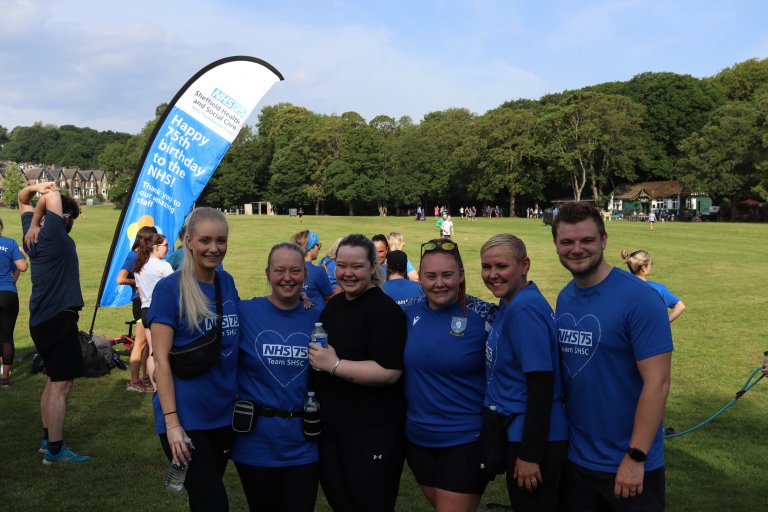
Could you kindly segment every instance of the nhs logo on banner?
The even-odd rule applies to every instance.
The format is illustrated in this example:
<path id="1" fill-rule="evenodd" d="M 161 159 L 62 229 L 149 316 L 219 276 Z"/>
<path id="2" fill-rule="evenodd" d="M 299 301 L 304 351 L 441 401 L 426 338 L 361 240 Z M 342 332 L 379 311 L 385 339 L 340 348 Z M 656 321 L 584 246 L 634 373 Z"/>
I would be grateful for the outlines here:
<path id="1" fill-rule="evenodd" d="M 211 96 L 218 101 L 231 110 L 235 114 L 240 117 L 245 117 L 246 109 L 235 100 L 231 97 L 216 87 L 212 92 Z"/>

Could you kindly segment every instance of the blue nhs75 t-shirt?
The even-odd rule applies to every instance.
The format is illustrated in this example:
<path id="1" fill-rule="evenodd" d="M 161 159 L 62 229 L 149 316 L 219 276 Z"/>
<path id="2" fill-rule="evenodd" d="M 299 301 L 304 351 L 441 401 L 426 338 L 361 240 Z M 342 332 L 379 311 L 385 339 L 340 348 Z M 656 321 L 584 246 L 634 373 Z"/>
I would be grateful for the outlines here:
<path id="1" fill-rule="evenodd" d="M 208 430 L 230 425 L 237 394 L 237 341 L 239 333 L 239 321 L 237 311 L 238 293 L 232 276 L 224 271 L 216 271 L 221 286 L 223 311 L 221 356 L 219 362 L 209 370 L 193 378 L 183 379 L 173 376 L 177 412 L 181 424 L 185 430 Z M 178 314 L 180 272 L 175 272 L 157 283 L 153 292 L 153 299 L 148 314 L 148 326 L 156 322 L 168 325 L 174 329 L 173 347 L 178 348 L 187 345 L 215 326 L 216 318 L 209 318 L 196 329 L 190 330 L 186 325 L 186 319 Z M 166 433 L 166 428 L 162 410 L 156 393 L 153 399 L 156 433 Z M 203 292 L 210 301 L 211 311 L 215 311 L 215 285 L 199 282 Z"/>
<path id="2" fill-rule="evenodd" d="M 239 364 L 238 381 L 240 398 L 251 401 L 261 406 L 287 411 L 301 412 L 308 390 L 308 372 L 311 371 L 308 360 L 308 349 L 311 333 L 320 315 L 319 308 L 305 309 L 302 302 L 291 311 L 280 310 L 265 297 L 240 301 L 238 310 L 240 319 Z M 279 467 L 308 464 L 318 460 L 317 442 L 304 439 L 301 418 L 256 417 L 254 425 L 250 432 L 236 435 L 232 458 L 239 463 L 261 467 Z"/>
<path id="3" fill-rule="evenodd" d="M 566 410 L 570 435 L 569 460 L 588 469 L 615 473 L 629 446 L 638 400 L 643 387 L 643 382 L 636 362 L 673 351 L 672 337 L 665 306 L 659 294 L 644 282 L 624 270 L 614 268 L 604 280 L 595 286 L 581 289 L 572 281 L 559 293 L 556 310 Z M 661 421 L 645 465 L 646 472 L 664 466 L 663 431 Z"/>

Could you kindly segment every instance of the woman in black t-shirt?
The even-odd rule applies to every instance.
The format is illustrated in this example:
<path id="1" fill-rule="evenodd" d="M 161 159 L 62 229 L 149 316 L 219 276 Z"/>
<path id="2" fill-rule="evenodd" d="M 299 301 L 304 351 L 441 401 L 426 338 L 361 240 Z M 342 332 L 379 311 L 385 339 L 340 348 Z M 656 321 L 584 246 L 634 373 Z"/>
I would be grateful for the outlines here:
<path id="1" fill-rule="evenodd" d="M 311 374 L 312 384 L 320 402 L 324 433 L 319 442 L 322 488 L 333 511 L 393 511 L 396 502 L 404 459 L 404 438 L 403 434 L 405 402 L 400 380 L 403 366 L 403 352 L 407 334 L 404 315 L 399 306 L 377 287 L 376 268 L 377 255 L 373 243 L 363 235 L 349 235 L 339 243 L 336 260 L 336 279 L 343 292 L 328 302 L 320 318 L 328 334 L 328 348 L 310 344 L 310 364 L 321 372 Z"/>

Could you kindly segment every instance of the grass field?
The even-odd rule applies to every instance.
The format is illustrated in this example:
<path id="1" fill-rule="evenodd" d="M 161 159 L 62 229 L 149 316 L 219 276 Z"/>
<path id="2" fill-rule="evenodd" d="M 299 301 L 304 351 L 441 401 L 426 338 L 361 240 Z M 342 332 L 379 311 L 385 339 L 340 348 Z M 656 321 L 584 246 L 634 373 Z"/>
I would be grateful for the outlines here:
<path id="1" fill-rule="evenodd" d="M 651 233 L 647 224 L 615 222 L 608 224 L 608 261 L 621 266 L 620 249 L 647 249 L 654 256 L 654 280 L 664 283 L 687 304 L 687 312 L 672 325 L 675 344 L 672 387 L 665 422 L 680 431 L 701 421 L 731 399 L 768 349 L 768 324 L 766 320 L 768 261 L 768 225 L 709 223 L 659 223 Z M 37 451 L 39 436 L 39 396 L 45 380 L 41 375 L 30 375 L 28 360 L 14 367 L 12 388 L 0 390 L 0 431 L 4 440 L 0 465 L 0 509 L 7 511 L 185 511 L 185 495 L 165 492 L 162 483 L 167 465 L 152 428 L 150 395 L 125 392 L 127 372 L 115 370 L 106 378 L 78 380 L 71 396 L 66 439 L 75 449 L 93 456 L 91 463 L 75 467 L 44 467 Z M 765 434 L 768 429 L 768 384 L 761 383 L 712 424 L 692 434 L 666 442 L 668 511 L 685 512 L 765 510 L 768 505 L 768 445 Z M 317 232 L 327 248 L 336 237 L 353 232 L 369 234 L 403 231 L 411 259 L 417 264 L 419 244 L 437 234 L 432 220 L 418 223 L 408 218 L 305 217 L 303 224 L 289 217 L 231 217 L 230 248 L 224 265 L 235 278 L 242 298 L 266 294 L 267 285 L 263 270 L 270 246 L 307 227 Z M 533 219 L 480 219 L 472 223 L 456 219 L 456 236 L 465 262 L 469 293 L 491 301 L 479 277 L 479 247 L 492 233 L 509 232 L 520 236 L 527 244 L 532 263 L 531 275 L 551 304 L 570 276 L 557 261 L 548 227 Z M 87 207 L 73 230 L 80 257 L 81 281 L 86 305 L 79 325 L 85 331 L 90 326 L 97 290 L 119 212 L 107 207 Z M 28 332 L 29 275 L 22 275 L 19 281 L 21 311 L 16 331 L 17 356 L 33 347 Z M 110 337 L 124 332 L 123 322 L 130 317 L 129 307 L 99 309 L 95 332 Z M 398 511 L 430 510 L 407 469 L 403 473 Z M 232 511 L 247 510 L 232 464 L 227 477 Z M 20 240 L 21 233 L 17 211 L 0 209 L 6 235 Z M 498 478 L 487 490 L 481 509 L 489 502 L 507 502 L 502 481 Z M 316 510 L 329 510 L 320 498 Z"/>

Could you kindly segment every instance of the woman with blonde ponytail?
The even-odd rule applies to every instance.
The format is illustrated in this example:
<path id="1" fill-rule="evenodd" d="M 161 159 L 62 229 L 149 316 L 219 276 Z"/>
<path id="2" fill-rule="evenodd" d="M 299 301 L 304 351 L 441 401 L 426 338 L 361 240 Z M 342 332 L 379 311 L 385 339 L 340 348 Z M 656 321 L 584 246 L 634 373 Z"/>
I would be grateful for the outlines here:
<path id="1" fill-rule="evenodd" d="M 222 479 L 233 443 L 233 432 L 230 425 L 237 393 L 237 340 L 239 332 L 237 309 L 239 299 L 233 278 L 223 270 L 217 270 L 227 252 L 228 226 L 222 212 L 209 208 L 197 208 L 189 217 L 183 248 L 185 254 L 183 268 L 156 283 L 147 319 L 152 335 L 157 391 L 153 400 L 156 428 L 163 448 L 170 461 L 188 465 L 184 486 L 187 490 L 190 510 L 228 510 L 228 497 Z M 209 369 L 193 377 L 181 378 L 172 372 L 169 362 L 169 353 L 172 349 L 182 349 L 216 327 L 221 321 L 221 352 L 219 360 Z M 217 318 L 217 287 L 221 294 L 222 317 Z"/>
<path id="2" fill-rule="evenodd" d="M 653 266 L 652 259 L 650 253 L 644 250 L 637 250 L 630 253 L 626 250 L 622 250 L 620 255 L 626 263 L 628 268 L 633 275 L 644 281 L 658 292 L 669 310 L 669 322 L 672 322 L 685 312 L 686 307 L 684 303 L 676 296 L 663 284 L 648 280 L 648 277 L 651 273 Z"/>

